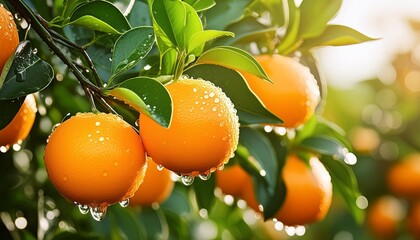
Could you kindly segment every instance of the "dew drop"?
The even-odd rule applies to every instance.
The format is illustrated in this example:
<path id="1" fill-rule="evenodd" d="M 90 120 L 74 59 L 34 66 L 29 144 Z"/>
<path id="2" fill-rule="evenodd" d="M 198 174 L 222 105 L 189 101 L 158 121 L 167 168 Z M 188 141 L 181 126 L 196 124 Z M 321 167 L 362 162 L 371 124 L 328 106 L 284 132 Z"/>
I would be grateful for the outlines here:
<path id="1" fill-rule="evenodd" d="M 218 124 L 220 125 L 218 126 L 223 127 L 225 123 L 223 121 Z"/>
<path id="2" fill-rule="evenodd" d="M 120 206 L 126 208 L 124 207 L 128 207 L 129 203 L 129 199 L 128 198 L 119 202 Z"/>
<path id="3" fill-rule="evenodd" d="M 215 98 L 214 101 L 215 103 L 219 103 L 220 101 L 220 99 L 219 98 Z"/>
<path id="4" fill-rule="evenodd" d="M 104 140 L 104 137 L 100 137 L 99 140 L 101 142 L 105 141 Z"/>
<path id="5" fill-rule="evenodd" d="M 106 215 L 107 207 L 91 207 L 90 210 L 92 216 L 94 220 L 99 221 L 103 220 L 104 219 Z"/>
<path id="6" fill-rule="evenodd" d="M 138 127 L 139 125 L 139 120 L 138 118 L 135 122 L 135 126 Z"/>
<path id="7" fill-rule="evenodd" d="M 207 173 L 199 174 L 200 179 L 205 181 L 210 179 L 211 175 L 211 172 L 209 172 Z"/>
<path id="8" fill-rule="evenodd" d="M 215 93 L 214 92 L 210 92 L 209 95 L 210 99 L 211 98 L 215 96 Z"/>
<path id="9" fill-rule="evenodd" d="M 218 169 L 218 170 L 222 171 L 224 169 L 224 165 L 223 164 L 219 166 Z"/>
<path id="10" fill-rule="evenodd" d="M 217 107 L 213 107 L 212 110 L 214 112 L 218 111 L 217 110 Z"/>
<path id="11" fill-rule="evenodd" d="M 193 92 L 197 92 L 197 88 L 193 88 Z"/>
<path id="12" fill-rule="evenodd" d="M 182 178 L 181 179 L 182 183 L 186 186 L 190 186 L 194 181 L 194 177 L 189 175 L 184 175 L 180 177 Z"/>
<path id="13" fill-rule="evenodd" d="M 38 53 L 38 49 L 36 48 L 35 47 L 32 51 L 33 54 L 37 54 Z"/>
<path id="14" fill-rule="evenodd" d="M 98 121 L 95 123 L 95 126 L 100 126 L 101 123 Z"/>
<path id="15" fill-rule="evenodd" d="M 88 205 L 78 204 L 80 203 L 75 203 L 78 207 L 80 212 L 83 214 L 85 214 L 89 213 L 90 207 Z"/>
<path id="16" fill-rule="evenodd" d="M 209 95 L 205 95 L 204 98 L 205 99 L 209 99 Z"/>
<path id="17" fill-rule="evenodd" d="M 157 170 L 160 171 L 162 171 L 164 169 L 163 165 L 159 164 L 157 166 Z"/>

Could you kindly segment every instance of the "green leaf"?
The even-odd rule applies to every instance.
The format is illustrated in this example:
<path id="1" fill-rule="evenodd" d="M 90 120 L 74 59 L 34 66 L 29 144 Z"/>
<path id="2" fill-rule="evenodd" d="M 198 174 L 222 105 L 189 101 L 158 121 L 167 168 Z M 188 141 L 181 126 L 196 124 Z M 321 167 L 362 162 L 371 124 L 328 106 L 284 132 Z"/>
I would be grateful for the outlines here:
<path id="1" fill-rule="evenodd" d="M 127 70 L 131 68 L 147 55 L 151 49 L 154 43 L 154 32 L 152 27 L 138 27 L 130 30 L 126 32 L 118 38 L 113 49 L 113 54 L 111 71 L 113 75 L 116 75 Z"/>
<path id="2" fill-rule="evenodd" d="M 199 209 L 205 208 L 209 213 L 212 208 L 216 199 L 215 198 L 214 191 L 216 184 L 215 178 L 214 176 L 209 179 L 205 181 L 197 179 L 194 183 L 193 186 L 197 203 Z"/>
<path id="3" fill-rule="evenodd" d="M 23 41 L 17 47 L 12 64 L 6 76 L 2 75 L 0 79 L 0 100 L 12 99 L 28 95 L 28 94 L 40 91 L 47 87 L 53 79 L 53 69 L 49 64 L 38 57 L 34 52 L 29 41 Z M 4 74 L 7 71 L 3 71 Z"/>
<path id="4" fill-rule="evenodd" d="M 302 2 L 299 8 L 301 13 L 299 36 L 300 39 L 308 39 L 316 37 L 322 34 L 326 28 L 328 23 L 336 14 L 340 8 L 343 0 L 307 0 Z"/>
<path id="5" fill-rule="evenodd" d="M 258 1 L 254 1 L 248 6 L 246 10 L 245 15 L 253 16 L 257 15 L 259 17 L 267 17 L 265 16 L 264 16 L 267 12 L 271 14 L 269 15 L 270 19 L 270 26 L 273 26 L 277 28 L 283 26 L 285 23 L 285 16 L 284 11 L 283 0 L 260 0 Z"/>
<path id="6" fill-rule="evenodd" d="M 170 1 L 153 1 L 152 12 L 155 21 L 162 32 L 170 41 L 173 45 L 177 47 L 181 51 L 186 50 L 191 38 L 194 34 L 203 30 L 201 21 L 195 10 L 189 5 L 179 0 L 174 0 Z M 160 36 L 158 33 L 157 35 L 158 39 Z"/>
<path id="7" fill-rule="evenodd" d="M 320 158 L 320 159 L 323 164 L 326 168 L 330 174 L 334 188 L 337 189 L 341 196 L 343 198 L 356 221 L 360 224 L 363 222 L 365 214 L 363 210 L 358 207 L 356 203 L 358 197 L 362 195 L 359 192 L 356 178 L 353 172 L 349 166 L 340 161 L 335 160 L 328 156 L 324 156 Z"/>
<path id="8" fill-rule="evenodd" d="M 149 7 L 146 3 L 139 1 L 135 1 L 133 8 L 127 18 L 132 26 L 150 26 L 152 25 L 152 21 L 149 9 Z"/>
<path id="9" fill-rule="evenodd" d="M 184 2 L 185 2 L 192 6 L 195 10 L 195 11 L 199 12 L 207 10 L 214 6 L 216 4 L 214 0 L 184 0 Z"/>
<path id="10" fill-rule="evenodd" d="M 334 123 L 318 116 L 317 119 L 317 125 L 314 134 L 328 136 L 334 138 L 342 143 L 350 152 L 352 149 L 351 143 L 349 141 L 346 137 L 346 133 L 344 130 Z"/>
<path id="11" fill-rule="evenodd" d="M 176 65 L 177 61 L 178 53 L 175 49 L 171 48 L 169 48 L 162 54 L 161 55 L 161 74 L 164 75 L 174 75 Z"/>
<path id="12" fill-rule="evenodd" d="M 212 48 L 205 52 L 197 59 L 196 64 L 210 64 L 219 65 L 224 67 L 241 71 L 247 72 L 256 76 L 263 79 L 270 80 L 264 70 L 257 61 L 254 57 L 245 51 L 238 48 L 227 46 L 221 46 Z"/>
<path id="13" fill-rule="evenodd" d="M 222 0 L 215 0 L 216 4 L 215 6 L 205 12 L 205 15 L 207 20 L 207 24 L 206 28 L 209 29 L 224 30 L 228 25 L 237 20 L 243 15 L 245 9 L 252 0 L 228 0 L 230 1 Z"/>
<path id="14" fill-rule="evenodd" d="M 120 34 L 130 29 L 129 23 L 122 13 L 112 4 L 108 2 L 104 1 L 97 0 L 82 5 L 75 9 L 71 16 L 69 24 L 74 24 L 83 26 L 97 31 L 109 33 L 114 34 Z"/>
<path id="15" fill-rule="evenodd" d="M 297 8 L 294 2 L 294 0 L 288 0 L 289 12 L 288 24 L 287 27 L 286 34 L 277 48 L 278 52 L 285 55 L 289 53 L 294 46 L 299 43 L 298 35 L 300 24 L 301 13 L 299 8 Z"/>
<path id="16" fill-rule="evenodd" d="M 323 155 L 327 155 L 333 157 L 337 159 L 345 159 L 347 152 L 348 154 L 348 149 L 334 138 L 320 135 L 321 136 L 314 136 L 304 139 L 299 145 L 303 147 L 310 151 L 319 153 Z"/>
<path id="17" fill-rule="evenodd" d="M 282 122 L 280 119 L 266 109 L 255 95 L 251 91 L 249 87 L 241 75 L 236 71 L 215 65 L 201 64 L 203 65 L 197 65 L 184 72 L 189 76 L 195 78 L 201 78 L 212 82 L 217 86 L 221 88 L 231 100 L 237 110 L 237 113 L 242 124 L 269 123 L 277 124 Z"/>
<path id="18" fill-rule="evenodd" d="M 219 41 L 223 45 L 229 45 L 241 43 L 248 44 L 254 42 L 262 46 L 268 42 L 270 42 L 275 38 L 277 29 L 276 27 L 269 27 L 259 22 L 255 17 L 247 16 L 242 18 L 238 21 L 231 24 L 226 28 L 227 31 L 231 31 L 235 34 L 235 38 L 231 39 L 226 38 Z"/>
<path id="19" fill-rule="evenodd" d="M 18 112 L 23 103 L 25 99 L 25 97 L 20 97 L 20 98 L 5 100 L 0 100 L 1 115 L 0 116 L 0 130 L 6 127 L 13 119 Z"/>
<path id="20" fill-rule="evenodd" d="M 269 188 L 268 191 L 271 195 L 276 191 L 275 186 L 277 185 L 278 173 L 279 166 L 277 160 L 275 151 L 270 142 L 263 134 L 256 130 L 248 127 L 241 127 L 240 132 L 239 143 L 248 149 L 250 156 L 256 159 L 264 171 L 263 172 L 259 172 L 260 176 L 264 178 Z"/>
<path id="21" fill-rule="evenodd" d="M 286 188 L 281 176 L 281 170 L 285 160 L 286 154 L 286 149 L 285 144 L 282 144 L 279 136 L 275 136 L 274 132 L 270 137 L 255 129 L 249 128 L 241 128 L 239 142 L 248 149 L 251 158 L 255 158 L 265 171 L 261 172 L 250 172 L 254 181 L 254 187 L 257 198 L 264 208 L 264 218 L 267 219 L 272 218 L 281 207 L 286 195 Z M 241 166 L 243 166 L 245 170 L 249 171 L 249 167 L 240 162 Z"/>
<path id="22" fill-rule="evenodd" d="M 367 41 L 376 40 L 369 37 L 353 29 L 346 26 L 336 25 L 328 25 L 324 32 L 318 37 L 306 40 L 300 47 L 302 49 L 308 50 L 314 47 L 325 46 L 341 46 L 346 45 L 357 44 L 362 43 Z"/>
<path id="23" fill-rule="evenodd" d="M 235 37 L 234 33 L 226 31 L 212 30 L 204 30 L 193 34 L 188 44 L 187 50 L 187 54 L 191 53 L 192 52 L 198 48 L 200 48 L 200 51 L 193 53 L 197 56 L 201 54 L 205 43 L 216 38 L 223 37 L 221 36 L 226 36 Z"/>
<path id="24" fill-rule="evenodd" d="M 172 102 L 168 91 L 161 83 L 151 78 L 143 77 L 136 77 L 125 81 L 120 84 L 114 89 L 107 91 L 107 94 L 111 95 L 123 101 L 138 111 L 148 116 L 164 127 L 169 127 L 172 114 Z"/>

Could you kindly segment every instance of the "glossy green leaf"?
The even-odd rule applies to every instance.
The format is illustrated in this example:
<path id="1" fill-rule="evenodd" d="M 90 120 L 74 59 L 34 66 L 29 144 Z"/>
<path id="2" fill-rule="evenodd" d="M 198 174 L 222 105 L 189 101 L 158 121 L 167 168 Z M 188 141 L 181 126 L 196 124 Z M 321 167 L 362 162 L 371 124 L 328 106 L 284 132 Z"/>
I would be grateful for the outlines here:
<path id="1" fill-rule="evenodd" d="M 285 160 L 284 161 L 286 151 L 284 145 L 280 144 L 280 140 L 276 139 L 272 136 L 269 138 L 261 132 L 255 129 L 245 127 L 240 129 L 240 143 L 247 148 L 250 154 L 249 158 L 255 158 L 264 170 L 257 173 L 251 172 L 254 182 L 254 187 L 257 198 L 264 208 L 264 218 L 267 219 L 272 218 L 281 206 L 285 198 L 285 194 L 286 190 L 285 185 L 281 178 L 281 170 Z M 247 165 L 240 164 L 248 171 Z"/>
<path id="2" fill-rule="evenodd" d="M 171 48 L 168 48 L 161 56 L 161 74 L 164 75 L 174 75 L 178 53 L 175 49 Z"/>
<path id="3" fill-rule="evenodd" d="M 201 54 L 205 43 L 212 40 L 220 37 L 227 36 L 233 37 L 235 36 L 232 32 L 215 30 L 206 30 L 198 32 L 197 33 L 193 34 L 188 45 L 187 49 L 187 53 L 191 53 L 194 51 L 194 56 L 195 55 L 197 56 Z M 197 48 L 201 49 L 197 52 L 195 52 L 194 50 L 198 49 Z"/>
<path id="4" fill-rule="evenodd" d="M 327 156 L 323 156 L 320 160 L 326 168 L 330 174 L 332 182 L 334 187 L 340 194 L 346 203 L 356 222 L 361 223 L 363 222 L 365 214 L 363 210 L 358 207 L 356 203 L 359 196 L 361 196 L 360 192 L 359 192 L 356 178 L 353 172 L 350 167 L 341 161 L 335 160 L 332 158 Z"/>
<path id="5" fill-rule="evenodd" d="M 20 97 L 20 98 L 5 100 L 0 100 L 0 107 L 1 111 L 0 120 L 0 130 L 7 126 L 13 119 L 18 112 L 23 103 L 25 99 L 25 97 Z"/>
<path id="6" fill-rule="evenodd" d="M 199 12 L 207 10 L 214 6 L 216 4 L 214 0 L 184 0 L 184 2 L 185 2 L 192 6 L 195 10 L 195 11 Z"/>
<path id="7" fill-rule="evenodd" d="M 6 76 L 2 73 L 0 80 L 0 100 L 12 99 L 28 95 L 28 94 L 40 91 L 49 85 L 53 78 L 53 69 L 49 64 L 38 57 L 34 52 L 29 41 L 23 41 L 17 47 L 12 64 Z M 2 72 L 6 74 L 6 71 Z"/>
<path id="8" fill-rule="evenodd" d="M 352 148 L 350 141 L 346 138 L 346 132 L 340 127 L 334 123 L 323 118 L 318 116 L 317 119 L 317 125 L 314 134 L 320 135 L 329 136 L 333 138 L 341 143 L 351 152 Z"/>
<path id="9" fill-rule="evenodd" d="M 269 187 L 268 191 L 271 195 L 276 191 L 275 186 L 277 185 L 278 173 L 279 166 L 277 160 L 275 151 L 272 146 L 269 140 L 260 132 L 254 129 L 247 127 L 241 127 L 239 140 L 240 144 L 244 146 L 249 150 L 250 156 L 256 159 L 263 169 L 263 172 L 259 173 L 265 180 Z"/>
<path id="10" fill-rule="evenodd" d="M 316 37 L 322 34 L 326 28 L 329 21 L 336 15 L 342 4 L 342 0 L 307 0 L 302 2 L 299 8 L 301 13 L 300 25 L 299 34 L 299 38 L 304 39 L 308 39 Z"/>
<path id="11" fill-rule="evenodd" d="M 146 3 L 139 1 L 135 1 L 133 8 L 127 18 L 132 26 L 150 26 L 152 25 L 152 21 L 149 9 L 149 7 Z"/>
<path id="12" fill-rule="evenodd" d="M 154 43 L 154 32 L 152 27 L 138 27 L 130 30 L 126 32 L 118 38 L 113 49 L 113 54 L 111 71 L 113 75 L 116 75 L 127 70 L 131 68 L 147 55 L 151 49 Z"/>
<path id="13" fill-rule="evenodd" d="M 251 91 L 249 87 L 241 75 L 236 71 L 215 65 L 201 64 L 203 65 L 196 65 L 184 73 L 193 78 L 201 78 L 212 82 L 217 86 L 221 88 L 231 100 L 237 110 L 237 113 L 242 124 L 267 123 L 281 123 L 281 120 L 265 108 L 260 101 Z"/>
<path id="14" fill-rule="evenodd" d="M 209 29 L 224 30 L 228 25 L 237 20 L 242 16 L 245 9 L 252 0 L 228 0 L 230 1 L 222 0 L 215 0 L 216 4 L 215 6 L 205 12 L 205 15 L 207 20 L 207 24 L 206 28 Z"/>
<path id="15" fill-rule="evenodd" d="M 143 77 L 137 77 L 124 81 L 115 88 L 106 92 L 108 94 L 113 96 L 124 102 L 143 114 L 147 115 L 159 124 L 165 127 L 169 127 L 172 114 L 172 102 L 168 91 L 161 83 L 151 78 Z"/>
<path id="16" fill-rule="evenodd" d="M 97 0 L 82 5 L 75 9 L 71 16 L 70 20 L 70 24 L 74 24 L 83 26 L 97 31 L 109 33 L 114 34 L 120 34 L 130 29 L 131 28 L 128 21 L 120 11 L 112 4 L 108 2 L 104 1 Z"/>
<path id="17" fill-rule="evenodd" d="M 212 48 L 205 52 L 197 59 L 196 64 L 212 64 L 222 66 L 228 68 L 237 70 L 247 72 L 256 76 L 263 79 L 270 80 L 264 70 L 257 61 L 254 57 L 245 51 L 238 48 L 227 46 L 221 46 L 219 47 Z"/>
<path id="18" fill-rule="evenodd" d="M 300 145 L 308 150 L 319 153 L 324 155 L 333 156 L 334 158 L 341 159 L 345 159 L 347 152 L 348 154 L 348 149 L 342 144 L 340 143 L 335 139 L 331 137 L 325 136 L 313 136 L 303 140 L 300 144 Z"/>
<path id="19" fill-rule="evenodd" d="M 328 25 L 324 32 L 318 37 L 306 40 L 301 46 L 300 48 L 305 50 L 310 49 L 314 47 L 325 46 L 341 46 L 346 45 L 357 44 L 362 43 L 367 41 L 376 40 L 369 37 L 353 29 L 346 26 L 338 25 Z"/>
<path id="20" fill-rule="evenodd" d="M 195 33 L 203 30 L 201 21 L 195 10 L 190 5 L 179 0 L 175 0 L 171 1 L 153 1 L 152 11 L 154 19 L 158 26 L 162 31 L 163 34 L 169 39 L 171 43 L 182 51 L 186 49 L 191 38 Z M 159 38 L 159 34 L 156 36 Z"/>

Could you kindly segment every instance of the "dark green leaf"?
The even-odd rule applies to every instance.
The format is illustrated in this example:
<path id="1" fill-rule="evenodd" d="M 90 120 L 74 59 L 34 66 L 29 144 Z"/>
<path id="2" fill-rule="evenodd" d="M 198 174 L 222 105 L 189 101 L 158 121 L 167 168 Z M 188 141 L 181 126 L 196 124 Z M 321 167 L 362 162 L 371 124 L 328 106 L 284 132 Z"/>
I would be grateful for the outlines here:
<path id="1" fill-rule="evenodd" d="M 237 20 L 242 16 L 244 11 L 246 7 L 252 0 L 232 0 L 228 1 L 224 0 L 216 0 L 216 5 L 210 9 L 206 11 L 207 27 L 205 28 L 210 29 L 223 30 L 231 23 Z"/>
<path id="2" fill-rule="evenodd" d="M 303 147 L 310 151 L 319 153 L 325 155 L 331 156 L 338 159 L 345 159 L 347 152 L 348 154 L 348 149 L 334 138 L 326 136 L 313 136 L 303 140 L 300 144 Z"/>
<path id="3" fill-rule="evenodd" d="M 358 223 L 362 223 L 364 218 L 364 211 L 358 207 L 356 203 L 357 199 L 361 195 L 359 192 L 356 178 L 353 172 L 349 166 L 340 161 L 335 160 L 332 158 L 327 156 L 323 156 L 320 160 L 326 168 L 330 174 L 334 188 L 337 189 L 340 194 L 346 203 L 353 216 Z"/>
<path id="4" fill-rule="evenodd" d="M 238 48 L 227 46 L 221 46 L 212 48 L 202 54 L 197 60 L 196 64 L 212 64 L 222 66 L 228 68 L 237 70 L 247 72 L 256 76 L 263 79 L 270 80 L 264 70 L 257 61 L 254 57 L 245 51 Z"/>
<path id="5" fill-rule="evenodd" d="M 34 52 L 29 41 L 23 41 L 18 46 L 16 50 L 14 60 L 4 80 L 4 75 L 1 76 L 0 83 L 0 100 L 12 99 L 28 95 L 28 94 L 40 91 L 49 85 L 53 78 L 53 69 L 49 64 L 38 57 Z"/>
<path id="6" fill-rule="evenodd" d="M 74 24 L 83 26 L 97 31 L 110 33 L 115 34 L 120 34 L 130 29 L 129 23 L 122 13 L 112 4 L 108 2 L 104 1 L 97 0 L 82 5 L 75 9 L 71 16 L 70 24 Z"/>
<path id="7" fill-rule="evenodd" d="M 318 116 L 317 119 L 317 125 L 314 134 L 328 136 L 330 136 L 341 142 L 350 152 L 352 149 L 351 143 L 349 141 L 346 137 L 346 134 L 344 130 L 334 123 Z"/>
<path id="8" fill-rule="evenodd" d="M 63 231 L 61 232 L 60 232 L 54 236 L 53 237 L 54 240 L 71 240 L 75 239 L 86 240 L 98 240 L 103 239 L 103 238 L 94 234 L 84 234 L 75 232 Z M 25 239 L 27 239 L 26 237 Z"/>
<path id="9" fill-rule="evenodd" d="M 130 30 L 126 32 L 118 38 L 113 49 L 113 54 L 111 71 L 113 75 L 116 75 L 127 70 L 131 68 L 147 55 L 151 49 L 154 43 L 154 38 L 155 40 L 153 29 L 152 27 L 138 27 Z"/>
<path id="10" fill-rule="evenodd" d="M 214 190 L 216 185 L 215 177 L 214 176 L 209 179 L 205 181 L 198 179 L 195 180 L 193 185 L 196 199 L 199 209 L 205 208 L 209 213 L 214 204 L 215 200 Z"/>
<path id="11" fill-rule="evenodd" d="M 325 46 L 339 46 L 355 44 L 362 43 L 367 41 L 376 40 L 369 37 L 351 28 L 345 26 L 337 25 L 328 25 L 323 33 L 318 37 L 306 40 L 299 48 L 307 50 L 314 47 Z"/>
<path id="12" fill-rule="evenodd" d="M 125 81 L 118 85 L 119 86 L 107 92 L 107 93 L 123 101 L 138 111 L 148 116 L 154 120 L 159 124 L 165 127 L 169 127 L 172 114 L 172 102 L 168 91 L 161 83 L 151 78 L 143 77 L 136 77 Z"/>
<path id="13" fill-rule="evenodd" d="M 328 23 L 337 13 L 341 6 L 342 0 L 307 0 L 302 2 L 299 8 L 301 13 L 300 27 L 299 32 L 299 39 L 308 39 L 316 37 L 322 34 L 326 28 Z"/>
<path id="14" fill-rule="evenodd" d="M 151 26 L 152 24 L 152 20 L 150 14 L 149 7 L 146 3 L 139 1 L 135 1 L 133 8 L 127 18 L 132 26 Z"/>
<path id="15" fill-rule="evenodd" d="M 265 180 L 269 188 L 268 191 L 271 195 L 276 191 L 275 186 L 277 185 L 278 173 L 279 166 L 277 160 L 276 154 L 274 149 L 269 140 L 262 134 L 258 131 L 254 129 L 247 127 L 242 127 L 240 130 L 240 136 L 239 140 L 240 144 L 244 146 L 249 150 L 250 156 L 256 159 L 264 171 L 259 173 Z"/>
<path id="16" fill-rule="evenodd" d="M 1 111 L 0 120 L 0 130 L 7 126 L 13 119 L 18 112 L 23 103 L 25 99 L 25 97 L 21 97 L 19 98 L 7 100 L 0 100 L 0 107 Z"/>
<path id="17" fill-rule="evenodd" d="M 216 4 L 214 0 L 184 0 L 184 2 L 188 3 L 190 5 L 198 12 L 204 11 L 209 9 L 215 5 Z"/>
<path id="18" fill-rule="evenodd" d="M 243 124 L 266 123 L 281 123 L 280 119 L 270 112 L 263 106 L 258 98 L 253 94 L 243 78 L 238 72 L 220 66 L 203 64 L 204 65 L 197 65 L 185 72 L 189 76 L 195 78 L 201 78 L 212 82 L 217 86 L 221 88 L 231 100 L 234 104 L 241 123 Z"/>

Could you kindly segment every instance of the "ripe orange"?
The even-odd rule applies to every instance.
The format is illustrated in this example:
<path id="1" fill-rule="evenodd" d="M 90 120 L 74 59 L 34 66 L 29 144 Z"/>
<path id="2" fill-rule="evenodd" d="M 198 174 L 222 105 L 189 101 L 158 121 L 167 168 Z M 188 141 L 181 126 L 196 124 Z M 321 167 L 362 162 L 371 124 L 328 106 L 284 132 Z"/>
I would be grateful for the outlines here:
<path id="1" fill-rule="evenodd" d="M 239 128 L 239 124 L 237 115 L 233 105 L 229 98 L 223 93 L 221 89 L 209 82 L 201 79 L 192 79 L 185 78 L 166 86 L 173 100 L 173 113 L 171 123 L 169 128 L 164 128 L 145 115 L 141 114 L 139 129 L 147 154 L 157 163 L 180 175 L 194 176 L 201 175 L 207 175 L 214 171 L 228 161 L 232 156 L 238 144 Z"/>
<path id="2" fill-rule="evenodd" d="M 382 239 L 395 239 L 398 229 L 399 224 L 405 216 L 405 210 L 403 205 L 399 200 L 392 196 L 383 196 L 376 200 L 371 205 L 368 209 L 366 221 L 368 226 L 372 233 L 376 235 Z"/>
<path id="3" fill-rule="evenodd" d="M 0 147 L 5 148 L 0 150 L 4 152 L 7 149 L 14 144 L 20 144 L 28 135 L 32 127 L 35 120 L 37 110 L 36 103 L 34 95 L 30 94 L 31 95 L 27 95 L 23 103 L 18 112 L 9 124 L 4 128 L 0 130 Z"/>
<path id="4" fill-rule="evenodd" d="M 291 226 L 308 224 L 323 219 L 328 211 L 330 207 L 332 199 L 332 188 L 331 177 L 323 165 L 315 156 L 311 158 L 308 166 L 294 155 L 292 155 L 287 158 L 282 174 L 287 190 L 285 201 L 279 211 L 275 214 L 274 218 L 286 225 Z M 257 202 L 252 185 L 246 186 L 243 195 L 244 200 L 247 201 L 248 205 L 255 210 L 259 211 Z"/>
<path id="5" fill-rule="evenodd" d="M 174 183 L 171 179 L 171 172 L 164 168 L 160 170 L 158 169 L 158 165 L 150 158 L 147 159 L 148 165 L 143 182 L 130 200 L 130 206 L 141 205 L 146 206 L 150 205 L 154 203 L 160 203 L 165 201 L 170 195 L 174 187 Z"/>
<path id="6" fill-rule="evenodd" d="M 249 181 L 251 181 L 250 177 L 240 165 L 236 164 L 230 167 L 226 167 L 222 170 L 216 171 L 216 186 L 220 188 L 223 193 L 226 194 L 231 195 L 235 197 L 240 197 L 244 188 L 244 184 Z"/>
<path id="7" fill-rule="evenodd" d="M 271 79 L 272 83 L 262 80 L 255 76 L 244 72 L 243 74 L 250 87 L 266 107 L 285 122 L 281 126 L 289 128 L 294 128 L 306 122 L 314 113 L 316 107 L 320 99 L 320 92 L 316 80 L 307 67 L 297 62 L 291 58 L 276 54 L 272 55 L 261 55 L 255 57 Z"/>
<path id="8" fill-rule="evenodd" d="M 106 206 L 131 198 L 143 180 L 146 166 L 145 154 L 140 137 L 132 127 L 116 115 L 101 113 L 97 114 L 91 113 L 79 113 L 57 126 L 50 136 L 46 145 L 44 158 L 47 171 L 50 179 L 60 193 L 71 201 L 94 208 L 106 210 Z"/>
<path id="9" fill-rule="evenodd" d="M 18 45 L 19 41 L 18 31 L 14 21 L 13 15 L 0 3 L 0 40 L 1 44 L 0 59 L 0 73 L 2 72 L 4 65 L 8 59 L 13 53 Z"/>
<path id="10" fill-rule="evenodd" d="M 405 157 L 399 162 L 392 166 L 389 171 L 387 176 L 388 184 L 390 191 L 399 196 L 403 197 L 412 198 L 416 198 L 420 197 L 420 153 L 414 153 Z"/>

